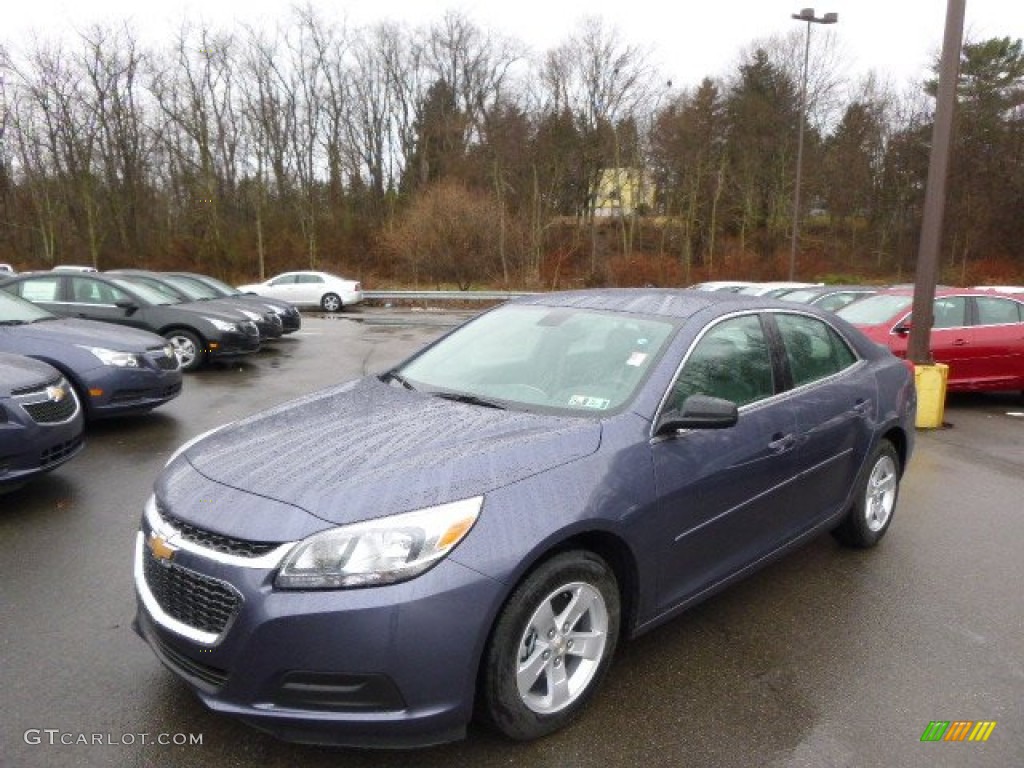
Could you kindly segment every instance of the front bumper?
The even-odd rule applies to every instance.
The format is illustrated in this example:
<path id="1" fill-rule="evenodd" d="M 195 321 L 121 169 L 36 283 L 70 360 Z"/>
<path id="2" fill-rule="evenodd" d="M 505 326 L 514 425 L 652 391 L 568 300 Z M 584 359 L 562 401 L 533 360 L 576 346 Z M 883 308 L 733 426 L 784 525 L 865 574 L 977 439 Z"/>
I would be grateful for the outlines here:
<path id="1" fill-rule="evenodd" d="M 55 469 L 77 455 L 84 446 L 81 408 L 76 406 L 73 415 L 66 419 L 55 423 L 39 423 L 14 413 L 8 413 L 0 427 L 0 486 L 18 486 L 34 476 Z"/>
<path id="2" fill-rule="evenodd" d="M 90 371 L 82 379 L 87 390 L 83 395 L 86 400 L 86 411 L 89 418 L 100 418 L 148 411 L 166 403 L 178 396 L 182 389 L 182 374 L 175 358 L 175 369 L 163 369 L 154 367 L 124 368 L 101 366 Z"/>
<path id="3" fill-rule="evenodd" d="M 260 348 L 260 334 L 256 324 L 251 321 L 239 323 L 240 331 L 231 331 L 219 332 L 209 339 L 207 353 L 211 359 L 221 359 L 241 356 L 257 352 Z"/>
<path id="4" fill-rule="evenodd" d="M 352 746 L 423 746 L 462 738 L 472 712 L 477 666 L 501 585 L 447 559 L 409 583 L 361 589 L 309 591 L 276 590 L 272 584 L 277 567 L 244 568 L 223 557 L 209 557 L 194 550 L 178 549 L 169 561 L 158 564 L 147 543 L 148 525 L 145 521 L 136 541 L 135 576 L 138 610 L 134 628 L 166 666 L 189 684 L 206 705 L 287 741 Z M 199 584 L 230 604 L 230 617 L 195 633 L 188 621 L 207 622 L 177 605 L 165 585 L 180 580 L 182 594 Z M 167 576 L 153 568 L 172 569 Z"/>

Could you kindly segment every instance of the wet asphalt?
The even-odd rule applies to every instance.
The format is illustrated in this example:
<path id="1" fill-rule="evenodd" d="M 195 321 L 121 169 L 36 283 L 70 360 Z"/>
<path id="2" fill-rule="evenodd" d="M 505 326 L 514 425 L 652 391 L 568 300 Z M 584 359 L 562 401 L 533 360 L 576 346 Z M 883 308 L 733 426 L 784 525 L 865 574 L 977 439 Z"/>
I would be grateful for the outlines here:
<path id="1" fill-rule="evenodd" d="M 460 316 L 426 312 L 397 314 L 369 309 L 334 317 L 308 316 L 301 332 L 269 345 L 253 358 L 188 375 L 183 396 L 152 414 L 91 425 L 86 450 L 71 463 L 18 491 L 0 496 L 0 767 L 12 766 L 262 766 L 446 766 L 786 766 L 816 768 L 875 766 L 1024 766 L 1024 402 L 1019 395 L 951 396 L 946 411 L 947 428 L 918 432 L 917 450 L 905 477 L 894 523 L 879 548 L 867 552 L 843 550 L 826 535 L 647 635 L 623 645 L 600 694 L 577 724 L 540 742 L 516 745 L 475 727 L 464 742 L 412 752 L 340 750 L 286 744 L 205 709 L 130 630 L 134 606 L 131 572 L 132 547 L 142 506 L 157 473 L 175 447 L 193 435 L 320 387 L 384 369 L 438 335 Z M 986 743 L 920 742 L 929 721 L 997 721 Z"/>

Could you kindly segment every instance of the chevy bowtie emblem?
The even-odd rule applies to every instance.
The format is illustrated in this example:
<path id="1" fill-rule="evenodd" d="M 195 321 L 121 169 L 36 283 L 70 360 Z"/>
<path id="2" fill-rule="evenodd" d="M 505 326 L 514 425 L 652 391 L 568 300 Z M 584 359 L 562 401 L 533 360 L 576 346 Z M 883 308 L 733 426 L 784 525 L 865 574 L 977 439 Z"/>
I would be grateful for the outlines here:
<path id="1" fill-rule="evenodd" d="M 172 559 L 177 549 L 171 545 L 161 536 L 155 533 L 150 535 L 147 541 L 147 545 L 155 559 L 164 563 L 169 563 Z"/>
<path id="2" fill-rule="evenodd" d="M 61 402 L 66 396 L 66 391 L 63 386 L 48 386 L 46 389 L 46 395 L 49 401 L 56 403 Z"/>

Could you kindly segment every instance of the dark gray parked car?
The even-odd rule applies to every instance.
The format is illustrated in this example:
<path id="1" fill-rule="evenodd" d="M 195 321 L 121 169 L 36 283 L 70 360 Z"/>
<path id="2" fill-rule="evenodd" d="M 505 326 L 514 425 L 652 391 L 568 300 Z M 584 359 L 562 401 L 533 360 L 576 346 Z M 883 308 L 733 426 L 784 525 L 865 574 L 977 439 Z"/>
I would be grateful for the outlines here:
<path id="1" fill-rule="evenodd" d="M 301 313 L 294 305 L 286 301 L 249 293 L 243 293 L 233 286 L 209 275 L 189 272 L 170 272 L 169 274 L 181 279 L 189 280 L 199 289 L 204 288 L 211 292 L 211 296 L 228 297 L 248 302 L 253 306 L 269 308 L 281 318 L 283 334 L 292 333 L 301 329 Z"/>
<path id="2" fill-rule="evenodd" d="M 912 376 L 902 362 L 829 312 L 729 293 L 650 290 L 581 291 L 524 297 L 475 318 L 388 372 L 333 387 L 229 425 L 180 448 L 157 479 L 143 516 L 134 556 L 138 631 L 163 663 L 188 683 L 209 707 L 292 741 L 367 745 L 429 744 L 461 737 L 474 714 L 513 739 L 531 739 L 552 732 L 577 716 L 597 689 L 619 641 L 652 628 L 826 530 L 853 547 L 869 547 L 881 540 L 893 518 L 900 478 L 913 449 L 915 396 Z"/>
<path id="3" fill-rule="evenodd" d="M 15 489 L 36 475 L 53 470 L 75 456 L 83 446 L 83 419 L 82 410 L 73 389 L 59 371 L 44 363 L 22 356 L 0 353 L 0 493 Z"/>

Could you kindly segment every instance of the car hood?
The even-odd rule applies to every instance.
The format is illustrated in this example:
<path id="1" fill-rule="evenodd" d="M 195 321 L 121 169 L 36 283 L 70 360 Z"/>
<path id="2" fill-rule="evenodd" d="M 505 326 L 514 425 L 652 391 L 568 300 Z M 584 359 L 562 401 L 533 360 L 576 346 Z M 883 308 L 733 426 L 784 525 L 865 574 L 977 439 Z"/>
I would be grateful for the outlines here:
<path id="1" fill-rule="evenodd" d="M 58 374 L 51 366 L 33 359 L 17 355 L 0 352 L 0 397 L 8 396 L 11 391 L 33 386 L 38 386 L 53 379 Z"/>
<path id="2" fill-rule="evenodd" d="M 100 347 L 128 352 L 141 352 L 148 348 L 167 344 L 162 337 L 144 330 L 125 327 L 110 323 L 72 318 L 60 318 L 11 327 L 22 340 L 33 339 L 41 343 L 45 342 L 78 344 L 91 347 Z"/>
<path id="3" fill-rule="evenodd" d="M 295 508 L 333 524 L 345 524 L 478 495 L 594 453 L 600 444 L 601 426 L 597 421 L 516 412 L 458 403 L 384 384 L 372 376 L 310 395 L 269 412 L 236 423 L 189 448 L 168 469 L 183 463 L 214 483 Z M 183 489 L 179 517 L 195 507 L 188 498 L 202 495 L 202 489 Z M 171 482 L 157 488 L 158 496 L 182 486 Z M 175 498 L 167 498 L 170 508 L 180 509 Z M 208 525 L 209 521 L 191 520 L 197 525 Z"/>

